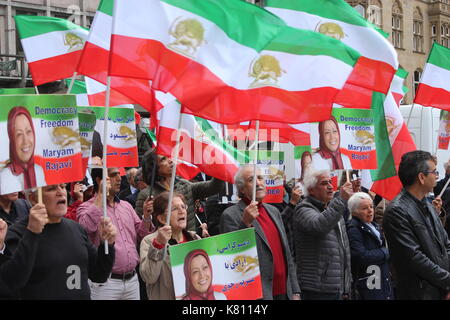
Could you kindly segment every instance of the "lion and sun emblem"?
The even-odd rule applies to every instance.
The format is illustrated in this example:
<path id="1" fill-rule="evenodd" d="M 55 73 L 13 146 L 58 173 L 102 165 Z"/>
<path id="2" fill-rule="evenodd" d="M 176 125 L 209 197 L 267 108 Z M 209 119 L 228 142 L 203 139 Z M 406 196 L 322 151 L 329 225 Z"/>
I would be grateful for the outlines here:
<path id="1" fill-rule="evenodd" d="M 182 19 L 182 17 L 177 17 L 174 21 L 169 29 L 169 34 L 174 40 L 167 45 L 174 50 L 190 57 L 194 56 L 200 46 L 206 43 L 205 36 L 205 30 L 202 24 L 198 20 L 190 18 Z"/>

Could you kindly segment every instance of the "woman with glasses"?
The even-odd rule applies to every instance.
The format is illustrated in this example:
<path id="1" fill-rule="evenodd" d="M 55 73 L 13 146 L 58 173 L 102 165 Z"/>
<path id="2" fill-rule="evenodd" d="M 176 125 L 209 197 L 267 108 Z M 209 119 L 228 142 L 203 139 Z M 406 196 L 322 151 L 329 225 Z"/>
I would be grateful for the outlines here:
<path id="1" fill-rule="evenodd" d="M 169 192 L 163 192 L 157 196 L 153 201 L 153 222 L 157 230 L 143 239 L 141 243 L 140 252 L 140 273 L 146 284 L 149 300 L 175 300 L 175 295 L 169 255 L 168 254 L 168 246 L 201 239 L 195 232 L 187 231 L 187 207 L 185 199 L 183 195 L 178 193 L 173 193 L 172 207 L 169 224 L 166 226 L 169 197 Z"/>

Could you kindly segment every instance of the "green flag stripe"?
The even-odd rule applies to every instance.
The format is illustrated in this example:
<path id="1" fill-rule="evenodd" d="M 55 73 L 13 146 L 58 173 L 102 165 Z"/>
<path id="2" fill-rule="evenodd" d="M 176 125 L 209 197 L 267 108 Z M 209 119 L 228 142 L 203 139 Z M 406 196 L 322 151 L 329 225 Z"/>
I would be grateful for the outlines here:
<path id="1" fill-rule="evenodd" d="M 73 94 L 87 94 L 87 91 L 85 82 L 80 80 L 75 80 L 70 93 Z M 71 79 L 65 79 L 65 83 L 67 87 L 69 87 L 71 82 Z"/>
<path id="2" fill-rule="evenodd" d="M 293 0 L 289 1 L 283 0 L 267 0 L 265 6 L 270 7 L 300 11 L 330 19 L 342 21 L 346 23 L 375 29 L 374 25 L 373 25 L 363 18 L 359 13 L 343 0 L 299 0 L 295 1 Z"/>
<path id="3" fill-rule="evenodd" d="M 99 3 L 98 11 L 100 11 L 110 16 L 113 16 L 113 14 L 114 0 L 101 0 L 100 5 Z"/>
<path id="4" fill-rule="evenodd" d="M 430 63 L 437 66 L 445 69 L 450 70 L 450 49 L 447 48 L 435 42 L 433 45 L 432 49 L 429 56 L 428 63 Z"/>
<path id="5" fill-rule="evenodd" d="M 308 55 L 325 55 L 333 57 L 340 60 L 349 65 L 353 66 L 360 55 L 357 51 L 347 46 L 340 41 L 312 31 L 298 29 L 290 27 L 287 27 L 264 49 L 270 51 L 278 51 L 295 54 Z"/>
<path id="6" fill-rule="evenodd" d="M 194 117 L 197 123 L 205 134 L 206 136 L 226 153 L 235 159 L 238 163 L 248 163 L 248 157 L 244 154 L 230 145 L 224 140 L 220 138 L 216 131 L 209 123 L 206 119 L 201 118 L 197 117 Z"/>
<path id="7" fill-rule="evenodd" d="M 0 95 L 8 95 L 25 94 L 34 94 L 36 93 L 34 88 L 0 88 Z"/>
<path id="8" fill-rule="evenodd" d="M 396 74 L 395 75 L 400 77 L 404 79 L 407 77 L 408 73 L 407 71 L 401 68 L 399 68 L 396 72 Z"/>
<path id="9" fill-rule="evenodd" d="M 229 38 L 243 45 L 254 49 L 259 52 L 275 37 L 282 28 L 286 26 L 285 22 L 278 17 L 263 9 L 249 3 L 239 0 L 216 1 L 212 0 L 161 0 L 161 1 L 200 16 L 212 22 L 222 29 Z"/>
<path id="10" fill-rule="evenodd" d="M 384 109 L 384 103 L 385 95 L 378 92 L 373 92 L 372 101 L 372 107 L 374 119 L 375 131 L 375 139 L 377 154 L 378 169 L 371 170 L 371 177 L 373 181 L 382 180 L 396 175 L 395 165 L 386 124 Z"/>
<path id="11" fill-rule="evenodd" d="M 83 29 L 88 30 L 77 25 L 65 19 L 55 18 L 56 17 L 37 16 L 19 15 L 14 17 L 16 22 L 16 26 L 19 32 L 21 39 L 25 39 L 31 37 L 51 32 L 60 31 L 64 31 L 76 29 Z"/>

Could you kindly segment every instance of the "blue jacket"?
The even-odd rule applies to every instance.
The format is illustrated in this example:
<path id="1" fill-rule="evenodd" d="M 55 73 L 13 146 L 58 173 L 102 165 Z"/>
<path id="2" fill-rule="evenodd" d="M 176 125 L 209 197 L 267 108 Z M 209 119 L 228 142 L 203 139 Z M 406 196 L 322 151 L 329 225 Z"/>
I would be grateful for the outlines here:
<path id="1" fill-rule="evenodd" d="M 388 261 L 389 257 L 389 253 L 387 249 L 384 237 L 380 230 L 379 226 L 374 222 L 371 223 L 380 233 L 381 242 L 371 229 L 354 216 L 349 222 L 347 232 L 350 244 L 351 254 L 351 260 L 354 286 L 359 294 L 359 298 L 363 300 L 380 300 L 393 299 L 393 294 L 390 277 L 390 273 Z M 380 275 L 379 281 L 373 275 Z"/>

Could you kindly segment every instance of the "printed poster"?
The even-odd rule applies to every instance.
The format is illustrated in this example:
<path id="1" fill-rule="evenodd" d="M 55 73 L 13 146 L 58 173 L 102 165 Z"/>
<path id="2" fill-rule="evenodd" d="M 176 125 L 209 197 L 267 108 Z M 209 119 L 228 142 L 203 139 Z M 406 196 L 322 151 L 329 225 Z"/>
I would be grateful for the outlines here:
<path id="1" fill-rule="evenodd" d="M 87 113 L 82 110 L 78 113 L 79 124 L 80 128 L 80 142 L 82 153 L 83 171 L 86 171 L 89 161 L 91 157 L 93 136 L 94 135 L 94 131 L 96 124 L 96 115 L 92 113 Z"/>
<path id="2" fill-rule="evenodd" d="M 209 300 L 253 300 L 262 298 L 262 290 L 254 227 L 243 230 L 222 234 L 169 247 L 170 259 L 174 283 L 175 295 L 177 300 L 195 299 L 198 295 L 206 296 Z"/>
<path id="3" fill-rule="evenodd" d="M 449 145 L 450 139 L 450 115 L 449 111 L 441 110 L 440 117 L 440 121 L 438 135 L 438 149 L 447 150 Z"/>
<path id="4" fill-rule="evenodd" d="M 364 109 L 335 108 L 332 113 L 332 117 L 328 120 L 311 124 L 311 137 L 312 159 L 313 167 L 317 170 L 321 170 L 325 169 L 331 171 L 345 169 L 376 169 L 377 165 L 375 141 L 374 122 L 372 110 Z"/>
<path id="5" fill-rule="evenodd" d="M 107 167 L 138 167 L 138 155 L 134 109 L 117 107 L 110 107 L 108 114 L 107 153 Z M 80 111 L 94 113 L 97 119 L 94 130 L 92 144 L 92 157 L 89 164 L 92 166 L 101 166 L 103 155 L 104 115 L 105 107 L 79 107 Z"/>
<path id="6" fill-rule="evenodd" d="M 79 127 L 75 96 L 71 95 L 0 95 L 0 132 L 2 139 L 0 146 L 0 194 L 6 194 L 42 186 L 82 180 L 85 174 L 82 168 L 82 158 L 80 142 Z"/>

